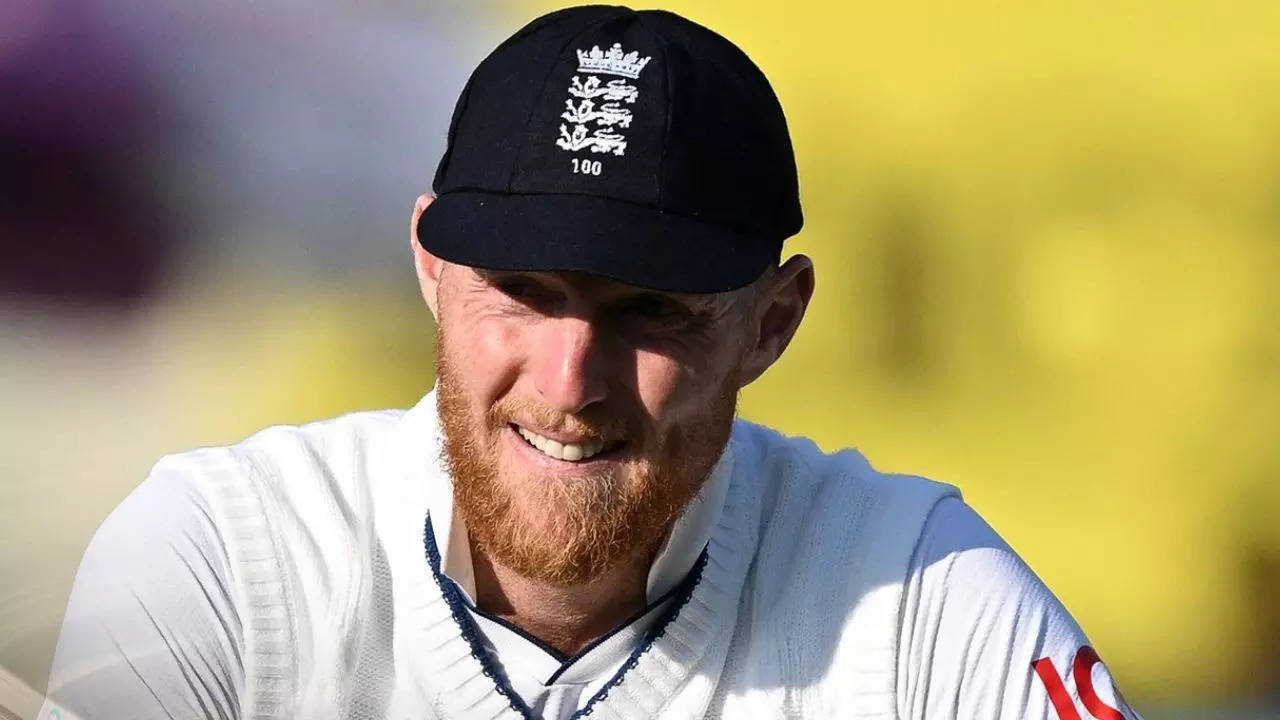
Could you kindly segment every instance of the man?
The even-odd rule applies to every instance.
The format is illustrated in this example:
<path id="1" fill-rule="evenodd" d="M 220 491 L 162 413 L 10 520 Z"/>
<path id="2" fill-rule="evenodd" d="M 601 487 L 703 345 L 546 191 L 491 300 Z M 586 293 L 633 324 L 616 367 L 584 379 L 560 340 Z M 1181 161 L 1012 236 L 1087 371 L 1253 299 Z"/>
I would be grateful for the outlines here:
<path id="1" fill-rule="evenodd" d="M 168 456 L 102 526 L 84 557 L 57 651 L 48 712 L 112 718 L 377 718 L 760 717 L 1133 719 L 1098 658 L 1060 603 L 952 488 L 918 478 L 880 474 L 855 452 L 825 455 L 813 445 L 734 418 L 736 394 L 779 358 L 801 322 L 815 285 L 812 261 L 801 255 L 780 262 L 782 242 L 802 226 L 794 159 L 781 109 L 762 73 L 728 40 L 670 13 L 595 6 L 553 12 L 519 31 L 479 65 L 458 103 L 431 195 L 420 197 L 412 215 L 415 273 L 438 328 L 437 386 L 414 409 L 351 415 L 302 427 L 268 429 L 241 444 Z"/>

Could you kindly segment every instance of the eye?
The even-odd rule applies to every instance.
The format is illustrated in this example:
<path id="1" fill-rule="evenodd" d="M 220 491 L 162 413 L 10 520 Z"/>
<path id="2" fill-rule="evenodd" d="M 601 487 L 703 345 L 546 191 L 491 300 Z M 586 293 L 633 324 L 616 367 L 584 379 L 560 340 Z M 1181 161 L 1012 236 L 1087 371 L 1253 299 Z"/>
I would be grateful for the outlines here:
<path id="1" fill-rule="evenodd" d="M 561 294 L 534 276 L 526 274 L 492 275 L 485 280 L 489 287 L 498 291 L 512 306 L 543 313 L 555 312 L 564 299 Z"/>
<path id="2" fill-rule="evenodd" d="M 543 301 L 550 296 L 550 291 L 535 278 L 528 275 L 516 274 L 492 276 L 486 279 L 488 285 L 511 299 L 527 303 Z"/>
<path id="3" fill-rule="evenodd" d="M 526 299 L 538 296 L 541 291 L 540 287 L 530 279 L 521 277 L 508 277 L 496 280 L 492 283 L 494 287 L 507 296 L 517 299 Z"/>
<path id="4" fill-rule="evenodd" d="M 621 309 L 626 315 L 647 320 L 663 321 L 684 318 L 688 316 L 688 311 L 683 305 L 666 297 L 651 294 L 635 296 L 624 301 L 621 305 Z"/>

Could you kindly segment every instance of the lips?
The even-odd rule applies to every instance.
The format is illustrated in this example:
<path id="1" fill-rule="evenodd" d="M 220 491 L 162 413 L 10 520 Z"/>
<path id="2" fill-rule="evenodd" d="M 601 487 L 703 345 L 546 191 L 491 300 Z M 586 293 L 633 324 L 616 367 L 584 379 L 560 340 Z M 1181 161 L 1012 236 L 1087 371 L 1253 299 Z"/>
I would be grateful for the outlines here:
<path id="1" fill-rule="evenodd" d="M 517 425 L 515 427 L 519 435 L 530 445 L 549 457 L 559 460 L 577 462 L 588 459 L 598 454 L 604 449 L 605 445 L 604 441 L 596 440 L 579 443 L 565 443 L 546 437 L 528 429 Z"/>

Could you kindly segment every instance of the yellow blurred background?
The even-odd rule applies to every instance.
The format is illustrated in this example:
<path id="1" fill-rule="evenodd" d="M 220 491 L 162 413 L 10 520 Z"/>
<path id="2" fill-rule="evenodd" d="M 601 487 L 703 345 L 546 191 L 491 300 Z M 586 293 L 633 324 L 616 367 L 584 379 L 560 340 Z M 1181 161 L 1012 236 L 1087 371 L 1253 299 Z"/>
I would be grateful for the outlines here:
<path id="1" fill-rule="evenodd" d="M 665 4 L 735 40 L 769 76 L 788 116 L 797 153 L 806 226 L 787 248 L 814 257 L 819 288 L 806 324 L 783 360 L 743 395 L 743 415 L 834 448 L 856 446 L 879 467 L 953 482 L 1064 600 L 1135 705 L 1154 718 L 1280 717 L 1280 94 L 1280 5 L 1266 2 L 872 3 L 696 1 Z M 455 98 L 472 66 L 529 18 L 566 3 L 385 1 L 362 4 L 286 2 L 272 9 L 198 3 L 92 14 L 74 26 L 127 49 L 136 105 L 102 161 L 152 210 L 160 269 L 123 300 L 77 294 L 78 276 L 34 288 L 0 274 L 0 647 L 0 664 L 37 691 L 43 690 L 54 639 L 79 554 L 99 522 L 165 452 L 234 441 L 267 424 L 300 422 L 361 408 L 410 405 L 431 386 L 431 329 L 409 270 L 407 217 L 414 195 L 428 188 Z M 11 220 L 0 224 L 0 246 L 85 265 L 87 275 L 116 272 L 111 252 L 93 254 Z M 0 33 L 0 70 L 58 23 L 87 4 L 63 0 Z M 89 193 L 58 195 L 57 212 L 75 213 Z M 0 141 L 27 148 L 31 134 L 8 133 Z"/>

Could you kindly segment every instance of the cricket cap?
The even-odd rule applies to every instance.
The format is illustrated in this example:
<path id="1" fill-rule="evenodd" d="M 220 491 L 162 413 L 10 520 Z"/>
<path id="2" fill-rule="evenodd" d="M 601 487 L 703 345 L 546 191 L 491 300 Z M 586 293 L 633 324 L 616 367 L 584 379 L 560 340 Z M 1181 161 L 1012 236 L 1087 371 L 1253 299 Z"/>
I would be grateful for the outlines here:
<path id="1" fill-rule="evenodd" d="M 741 50 L 721 36 L 672 12 L 586 5 L 562 10 L 538 18 L 501 44 L 474 70 L 457 103 L 432 188 L 438 197 L 419 220 L 418 240 L 429 252 L 448 261 L 486 269 L 585 271 L 649 289 L 697 293 L 723 292 L 749 284 L 780 259 L 782 242 L 802 228 L 795 160 L 782 109 L 765 76 Z"/>

